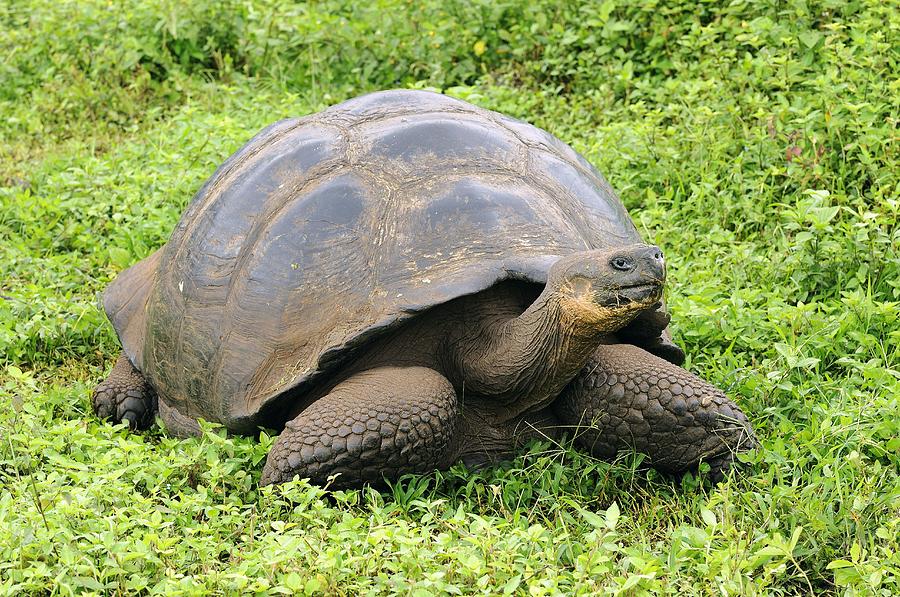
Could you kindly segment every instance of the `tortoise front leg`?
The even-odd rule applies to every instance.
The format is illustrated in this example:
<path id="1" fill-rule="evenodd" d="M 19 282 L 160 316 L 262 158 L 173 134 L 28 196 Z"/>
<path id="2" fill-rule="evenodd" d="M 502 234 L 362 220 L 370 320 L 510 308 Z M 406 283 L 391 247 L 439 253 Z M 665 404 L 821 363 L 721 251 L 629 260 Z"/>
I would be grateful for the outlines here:
<path id="1" fill-rule="evenodd" d="M 621 449 L 631 449 L 646 454 L 655 468 L 671 472 L 680 472 L 696 468 L 701 460 L 711 465 L 711 477 L 718 481 L 729 469 L 737 452 L 755 448 L 757 443 L 747 417 L 721 390 L 683 369 L 632 345 L 618 344 L 601 346 L 587 365 L 561 394 L 554 407 L 563 425 L 575 427 L 576 442 L 600 458 L 613 458 Z"/>
<path id="2" fill-rule="evenodd" d="M 672 341 L 668 328 L 671 317 L 667 311 L 664 303 L 660 302 L 651 310 L 646 310 L 639 315 L 628 325 L 615 334 L 623 342 L 637 346 L 676 365 L 682 365 L 685 359 L 684 351 Z"/>
<path id="3" fill-rule="evenodd" d="M 403 474 L 427 472 L 451 464 L 449 450 L 457 419 L 457 403 L 455 391 L 449 381 L 436 371 L 421 367 L 380 367 L 356 374 L 339 384 L 327 395 L 313 403 L 288 423 L 269 453 L 261 478 L 261 484 L 281 483 L 297 476 L 310 479 L 312 483 L 324 485 L 332 475 L 339 475 L 331 487 L 353 487 L 397 478 Z"/>
<path id="4" fill-rule="evenodd" d="M 133 366 L 124 352 L 119 357 L 107 378 L 95 387 L 92 394 L 92 406 L 97 416 L 115 423 L 126 421 L 131 429 L 147 429 L 152 425 L 157 407 L 156 393 L 140 373 Z"/>

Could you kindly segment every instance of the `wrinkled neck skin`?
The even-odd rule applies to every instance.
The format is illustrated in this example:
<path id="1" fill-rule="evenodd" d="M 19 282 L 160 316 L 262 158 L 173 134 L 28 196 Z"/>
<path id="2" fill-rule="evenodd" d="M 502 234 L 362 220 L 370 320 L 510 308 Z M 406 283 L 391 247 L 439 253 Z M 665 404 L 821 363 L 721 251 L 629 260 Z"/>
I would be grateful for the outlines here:
<path id="1" fill-rule="evenodd" d="M 585 365 L 592 354 L 608 335 L 628 324 L 639 313 L 642 306 L 620 307 L 615 310 L 604 309 L 563 289 L 545 287 L 544 291 L 520 316 L 492 323 L 475 338 L 466 338 L 470 343 L 457 358 L 465 392 L 491 398 L 503 405 L 503 419 L 510 420 L 526 412 L 535 411 L 549 404 Z"/>

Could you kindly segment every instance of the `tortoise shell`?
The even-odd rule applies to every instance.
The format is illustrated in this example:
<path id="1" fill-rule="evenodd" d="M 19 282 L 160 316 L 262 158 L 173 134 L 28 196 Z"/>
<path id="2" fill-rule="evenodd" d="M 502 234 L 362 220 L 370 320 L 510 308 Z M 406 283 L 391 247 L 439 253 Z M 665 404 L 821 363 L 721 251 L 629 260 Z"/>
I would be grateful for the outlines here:
<path id="1" fill-rule="evenodd" d="M 233 431 L 251 432 L 285 401 L 337 367 L 368 341 L 394 328 L 417 313 L 512 278 L 545 284 L 548 268 L 558 257 L 574 252 L 642 242 L 616 192 L 590 164 L 559 139 L 531 125 L 441 94 L 407 90 L 372 93 L 306 117 L 282 120 L 263 130 L 219 167 L 192 200 L 167 243 L 154 254 L 120 274 L 104 293 L 104 306 L 128 356 L 166 402 L 184 414 L 224 424 Z"/>

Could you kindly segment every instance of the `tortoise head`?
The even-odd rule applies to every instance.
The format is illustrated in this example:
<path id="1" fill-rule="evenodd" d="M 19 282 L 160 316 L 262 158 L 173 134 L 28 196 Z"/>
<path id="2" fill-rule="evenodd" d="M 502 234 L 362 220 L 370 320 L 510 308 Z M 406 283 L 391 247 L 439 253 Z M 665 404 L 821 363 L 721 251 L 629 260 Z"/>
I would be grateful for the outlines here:
<path id="1" fill-rule="evenodd" d="M 548 278 L 548 286 L 559 296 L 559 303 L 565 318 L 580 327 L 598 332 L 613 332 L 625 326 L 642 311 L 650 308 L 661 300 L 665 278 L 665 263 L 661 250 L 654 245 L 635 244 L 609 250 L 594 250 L 572 254 L 562 258 L 551 267 Z"/>

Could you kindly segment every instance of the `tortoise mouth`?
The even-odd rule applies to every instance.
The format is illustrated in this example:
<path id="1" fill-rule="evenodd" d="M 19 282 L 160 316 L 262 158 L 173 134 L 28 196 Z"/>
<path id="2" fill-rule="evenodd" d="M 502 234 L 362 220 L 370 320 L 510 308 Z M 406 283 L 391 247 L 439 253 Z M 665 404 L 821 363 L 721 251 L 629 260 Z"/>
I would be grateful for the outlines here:
<path id="1" fill-rule="evenodd" d="M 661 297 L 663 289 L 663 284 L 657 281 L 653 281 L 619 287 L 614 295 L 608 302 L 608 306 L 618 306 L 638 302 L 642 303 L 650 301 L 657 301 Z"/>

